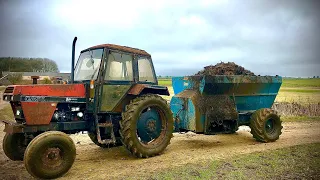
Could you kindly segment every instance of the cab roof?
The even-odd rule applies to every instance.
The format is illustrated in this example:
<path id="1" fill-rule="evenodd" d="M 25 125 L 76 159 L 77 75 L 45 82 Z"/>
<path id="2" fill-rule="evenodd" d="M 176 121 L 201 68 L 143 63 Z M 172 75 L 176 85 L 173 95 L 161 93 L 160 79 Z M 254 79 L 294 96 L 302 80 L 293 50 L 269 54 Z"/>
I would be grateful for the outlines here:
<path id="1" fill-rule="evenodd" d="M 102 44 L 100 45 L 93 46 L 82 51 L 81 52 L 93 49 L 103 48 L 114 49 L 112 50 L 117 50 L 130 53 L 146 56 L 152 56 L 144 50 L 139 49 L 126 46 L 122 46 L 113 44 Z"/>

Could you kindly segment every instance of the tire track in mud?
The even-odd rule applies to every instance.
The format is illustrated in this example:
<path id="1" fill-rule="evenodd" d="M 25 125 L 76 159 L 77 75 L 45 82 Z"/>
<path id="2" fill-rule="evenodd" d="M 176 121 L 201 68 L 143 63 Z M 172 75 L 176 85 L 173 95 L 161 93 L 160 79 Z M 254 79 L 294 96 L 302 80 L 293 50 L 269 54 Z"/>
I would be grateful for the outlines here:
<path id="1" fill-rule="evenodd" d="M 246 127 L 240 127 L 236 134 L 217 135 L 213 136 L 205 135 L 197 135 L 193 133 L 179 134 L 175 133 L 170 144 L 162 155 L 146 159 L 138 159 L 133 157 L 126 151 L 124 147 L 119 147 L 107 149 L 100 148 L 91 142 L 86 134 L 70 135 L 76 144 L 77 150 L 77 155 L 75 163 L 69 172 L 65 176 L 59 179 L 118 179 L 146 177 L 150 176 L 153 172 L 158 172 L 164 169 L 169 169 L 176 166 L 181 166 L 190 163 L 194 163 L 227 158 L 235 156 L 259 151 L 263 151 L 316 142 L 320 142 L 320 121 L 310 121 L 308 122 L 294 122 L 284 123 L 283 133 L 278 141 L 271 143 L 260 143 L 255 141 L 250 133 L 250 128 Z M 13 162 L 6 158 L 1 148 L 0 153 L 0 179 L 30 179 L 31 177 L 25 170 L 22 162 Z M 0 124 L 1 131 L 0 138 L 2 139 L 4 135 L 3 131 L 3 125 Z"/>

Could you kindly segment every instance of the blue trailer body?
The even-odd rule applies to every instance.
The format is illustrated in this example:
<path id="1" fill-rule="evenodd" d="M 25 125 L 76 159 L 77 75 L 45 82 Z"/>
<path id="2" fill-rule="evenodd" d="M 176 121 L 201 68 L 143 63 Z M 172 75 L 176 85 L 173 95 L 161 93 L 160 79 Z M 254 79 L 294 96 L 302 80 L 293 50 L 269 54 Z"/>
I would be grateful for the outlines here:
<path id="1" fill-rule="evenodd" d="M 266 108 L 271 108 L 272 105 L 276 97 L 282 82 L 282 77 L 278 76 L 248 76 L 236 75 L 232 76 L 219 75 L 215 76 L 197 76 L 175 77 L 172 78 L 172 84 L 175 95 L 173 97 L 170 103 L 171 110 L 175 119 L 175 129 L 177 130 L 181 129 L 190 130 L 199 133 L 203 133 L 206 128 L 205 126 L 206 116 L 204 112 L 200 110 L 198 103 L 201 98 L 207 99 L 216 96 L 222 97 L 223 96 L 229 97 L 237 114 L 236 120 L 237 122 L 237 126 L 242 125 L 247 125 L 250 121 L 250 117 L 253 112 L 259 109 Z"/>

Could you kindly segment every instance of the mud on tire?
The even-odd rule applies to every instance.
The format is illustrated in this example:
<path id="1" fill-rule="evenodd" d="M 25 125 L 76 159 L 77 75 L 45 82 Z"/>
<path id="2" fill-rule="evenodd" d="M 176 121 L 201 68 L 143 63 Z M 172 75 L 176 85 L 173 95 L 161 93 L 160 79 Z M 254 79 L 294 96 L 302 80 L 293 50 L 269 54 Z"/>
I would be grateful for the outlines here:
<path id="1" fill-rule="evenodd" d="M 251 133 L 256 140 L 262 142 L 272 142 L 277 140 L 281 134 L 282 133 L 281 131 L 283 127 L 280 118 L 274 110 L 265 108 L 266 109 L 260 109 L 256 111 L 252 114 L 250 123 Z"/>
<path id="2" fill-rule="evenodd" d="M 68 172 L 74 162 L 76 155 L 76 149 L 74 143 L 70 137 L 66 134 L 62 132 L 56 131 L 49 131 L 41 134 L 35 137 L 29 144 L 25 152 L 24 157 L 24 163 L 27 170 L 31 175 L 38 178 L 49 179 L 56 178 L 61 176 Z"/>
<path id="3" fill-rule="evenodd" d="M 120 134 L 124 145 L 134 156 L 139 157 L 145 158 L 157 155 L 161 153 L 167 146 L 169 144 L 172 137 L 173 127 L 173 122 L 172 113 L 166 101 L 160 96 L 151 94 L 147 94 L 136 98 L 131 101 L 129 105 L 126 106 L 126 111 L 122 113 L 122 119 L 120 122 Z M 152 134 L 152 138 L 146 140 L 146 137 L 142 137 L 141 134 L 145 134 L 150 131 L 151 133 L 153 129 L 156 133 Z M 158 134 L 160 135 L 153 135 Z"/>

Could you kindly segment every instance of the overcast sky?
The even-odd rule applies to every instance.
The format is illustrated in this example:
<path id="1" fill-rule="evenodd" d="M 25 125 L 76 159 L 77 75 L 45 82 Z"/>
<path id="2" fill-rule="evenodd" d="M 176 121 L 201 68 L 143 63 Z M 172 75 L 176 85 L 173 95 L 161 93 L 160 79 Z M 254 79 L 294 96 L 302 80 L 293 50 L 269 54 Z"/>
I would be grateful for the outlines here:
<path id="1" fill-rule="evenodd" d="M 61 72 L 69 72 L 71 65 L 71 46 L 74 35 L 78 37 L 76 49 L 76 57 L 80 51 L 88 47 L 99 44 L 110 43 L 129 46 L 143 49 L 151 54 L 158 75 L 192 75 L 207 65 L 215 64 L 221 61 L 225 62 L 232 61 L 258 74 L 265 75 L 298 76 L 305 77 L 309 76 L 320 75 L 320 1 L 302 0 L 240 0 L 236 1 L 216 0 L 164 0 L 160 1 L 142 0 L 127 1 L 119 0 L 101 1 L 57 0 L 53 1 L 33 0 L 26 1 L 10 0 L 0 0 L 0 56 L 33 57 L 45 57 L 56 61 Z"/>

